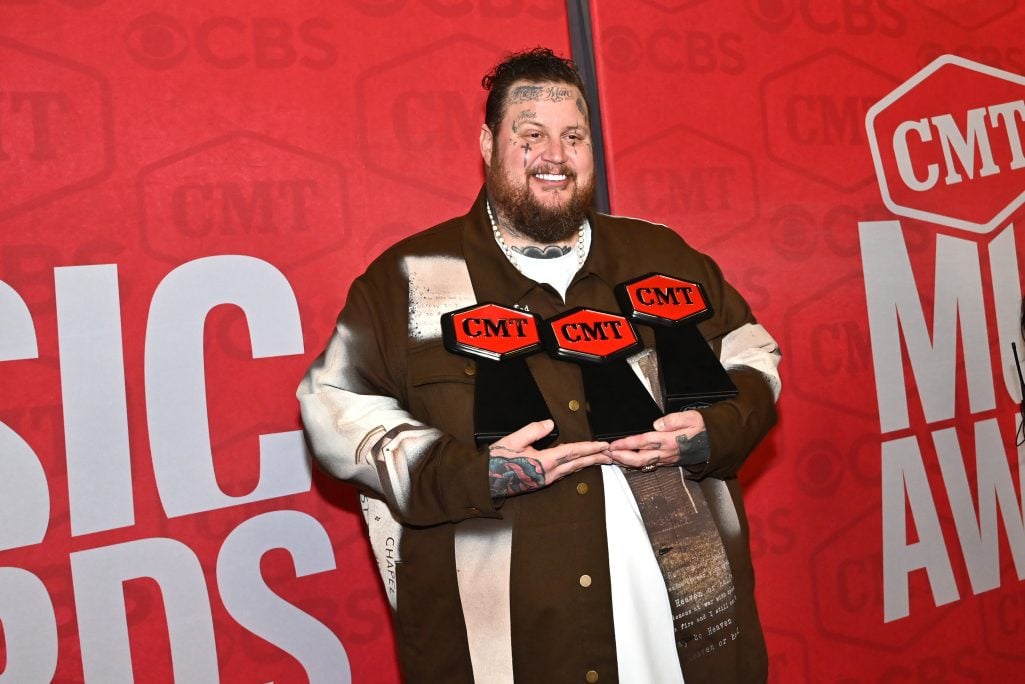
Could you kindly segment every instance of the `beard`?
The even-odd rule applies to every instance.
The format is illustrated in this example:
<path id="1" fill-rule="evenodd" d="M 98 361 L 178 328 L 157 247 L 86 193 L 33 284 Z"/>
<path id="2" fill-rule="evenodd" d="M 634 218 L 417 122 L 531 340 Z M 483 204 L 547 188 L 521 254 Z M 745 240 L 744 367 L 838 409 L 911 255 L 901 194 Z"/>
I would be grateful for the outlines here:
<path id="1" fill-rule="evenodd" d="M 513 185 L 503 173 L 498 160 L 493 157 L 491 165 L 487 168 L 487 185 L 490 198 L 495 208 L 516 232 L 540 244 L 552 244 L 567 240 L 577 233 L 593 201 L 594 183 L 593 175 L 585 187 L 574 181 L 572 194 L 564 204 L 557 206 L 548 206 L 537 199 L 528 184 L 520 186 Z M 577 181 L 577 175 L 572 170 L 548 164 L 530 173 L 563 173 L 570 179 Z"/>

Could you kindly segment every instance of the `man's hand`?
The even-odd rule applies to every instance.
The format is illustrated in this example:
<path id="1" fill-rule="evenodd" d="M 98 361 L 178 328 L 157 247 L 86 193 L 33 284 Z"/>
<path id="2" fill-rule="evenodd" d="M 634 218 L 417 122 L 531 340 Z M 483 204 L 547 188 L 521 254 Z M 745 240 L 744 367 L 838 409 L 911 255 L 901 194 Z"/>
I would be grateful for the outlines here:
<path id="1" fill-rule="evenodd" d="M 608 452 L 609 446 L 608 442 L 582 442 L 563 444 L 542 450 L 535 450 L 531 445 L 551 432 L 555 424 L 550 419 L 531 423 L 499 440 L 489 447 L 490 492 L 493 498 L 503 498 L 533 491 L 546 486 L 578 470 L 593 465 L 614 463 Z"/>
<path id="2" fill-rule="evenodd" d="M 709 444 L 702 414 L 692 410 L 669 414 L 653 423 L 654 431 L 618 439 L 611 443 L 609 450 L 614 461 L 620 465 L 632 468 L 647 468 L 658 466 L 695 465 L 706 462 L 710 456 Z"/>

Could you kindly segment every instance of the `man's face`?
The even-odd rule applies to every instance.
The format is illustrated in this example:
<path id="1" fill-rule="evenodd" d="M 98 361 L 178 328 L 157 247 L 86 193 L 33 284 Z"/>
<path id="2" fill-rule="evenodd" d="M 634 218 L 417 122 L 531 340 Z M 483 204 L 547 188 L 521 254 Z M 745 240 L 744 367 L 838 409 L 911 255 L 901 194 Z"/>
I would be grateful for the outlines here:
<path id="1" fill-rule="evenodd" d="M 575 86 L 558 83 L 533 83 L 518 81 L 510 88 L 506 110 L 495 134 L 482 125 L 480 144 L 487 171 L 489 193 L 500 214 L 510 222 L 515 230 L 539 242 L 553 242 L 567 239 L 577 230 L 592 199 L 594 184 L 593 152 L 583 96 Z"/>

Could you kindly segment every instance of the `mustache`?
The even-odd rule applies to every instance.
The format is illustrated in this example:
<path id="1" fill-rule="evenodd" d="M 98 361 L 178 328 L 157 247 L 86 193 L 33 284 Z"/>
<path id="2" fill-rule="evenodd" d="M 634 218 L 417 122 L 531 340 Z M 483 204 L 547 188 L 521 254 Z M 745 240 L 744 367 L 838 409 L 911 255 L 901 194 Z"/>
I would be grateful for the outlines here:
<path id="1" fill-rule="evenodd" d="M 576 178 L 576 174 L 574 170 L 567 165 L 555 164 L 548 162 L 540 162 L 530 170 L 531 175 L 544 174 L 560 174 L 565 175 L 569 178 Z"/>

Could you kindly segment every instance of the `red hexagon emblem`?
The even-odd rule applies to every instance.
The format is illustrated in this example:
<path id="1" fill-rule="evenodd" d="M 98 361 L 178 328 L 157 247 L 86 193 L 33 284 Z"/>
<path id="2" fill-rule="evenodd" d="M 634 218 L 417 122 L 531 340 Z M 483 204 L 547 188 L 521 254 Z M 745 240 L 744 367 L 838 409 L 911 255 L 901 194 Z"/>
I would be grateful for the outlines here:
<path id="1" fill-rule="evenodd" d="M 442 318 L 443 341 L 447 349 L 455 353 L 499 361 L 531 353 L 540 349 L 539 315 L 492 303 L 484 303 L 444 314 Z"/>
<path id="2" fill-rule="evenodd" d="M 869 106 L 899 81 L 871 64 L 837 49 L 828 49 L 803 59 L 767 76 L 761 86 L 764 126 L 769 156 L 781 165 L 842 192 L 851 192 L 872 182 L 872 172 L 865 153 L 865 137 L 860 124 Z M 843 74 L 843 88 L 838 90 L 835 83 L 837 74 Z"/>
<path id="3" fill-rule="evenodd" d="M 1025 117 L 1025 77 L 952 55 L 942 55 L 870 108 L 865 121 L 883 203 L 895 214 L 981 234 L 988 233 L 999 227 L 1025 200 L 1025 153 L 1022 121 Z"/>
<path id="4" fill-rule="evenodd" d="M 686 323 L 694 323 L 710 317 L 713 313 L 703 289 L 699 283 L 656 273 L 652 273 L 616 286 L 616 295 L 624 312 L 639 322 L 667 326 L 677 326 Z"/>
<path id="5" fill-rule="evenodd" d="M 360 222 L 351 215 L 346 171 L 337 161 L 257 133 L 240 131 L 223 135 L 146 166 L 138 173 L 137 188 L 144 248 L 154 258 L 175 263 L 214 253 L 242 253 L 272 259 L 278 265 L 291 265 L 308 261 L 346 244 L 349 226 Z"/>
<path id="6" fill-rule="evenodd" d="M 486 92 L 480 88 L 479 66 L 495 63 L 509 51 L 473 36 L 457 34 L 376 65 L 361 73 L 355 81 L 355 102 L 359 105 L 356 122 L 366 167 L 391 179 L 461 203 L 478 188 L 481 180 L 477 136 L 449 135 L 452 130 L 469 131 L 478 129 L 483 119 Z M 443 79 L 421 78 L 421 74 L 444 74 Z M 416 170 L 408 163 L 411 156 L 417 159 Z"/>
<path id="7" fill-rule="evenodd" d="M 579 307 L 547 320 L 541 330 L 541 336 L 549 353 L 557 358 L 594 363 L 604 363 L 624 358 L 642 348 L 643 344 L 629 320 L 620 315 L 583 307 Z"/>
<path id="8" fill-rule="evenodd" d="M 662 131 L 622 151 L 613 151 L 614 163 L 610 177 L 615 199 L 614 213 L 632 216 L 642 216 L 680 231 L 689 226 L 702 226 L 702 231 L 692 231 L 687 240 L 701 249 L 753 224 L 760 210 L 753 159 L 749 152 L 708 136 L 705 132 L 679 125 Z"/>
<path id="9" fill-rule="evenodd" d="M 106 77 L 93 69 L 56 55 L 0 37 L 0 125 L 0 220 L 94 185 L 109 176 L 114 167 L 114 147 L 110 87 Z"/>

